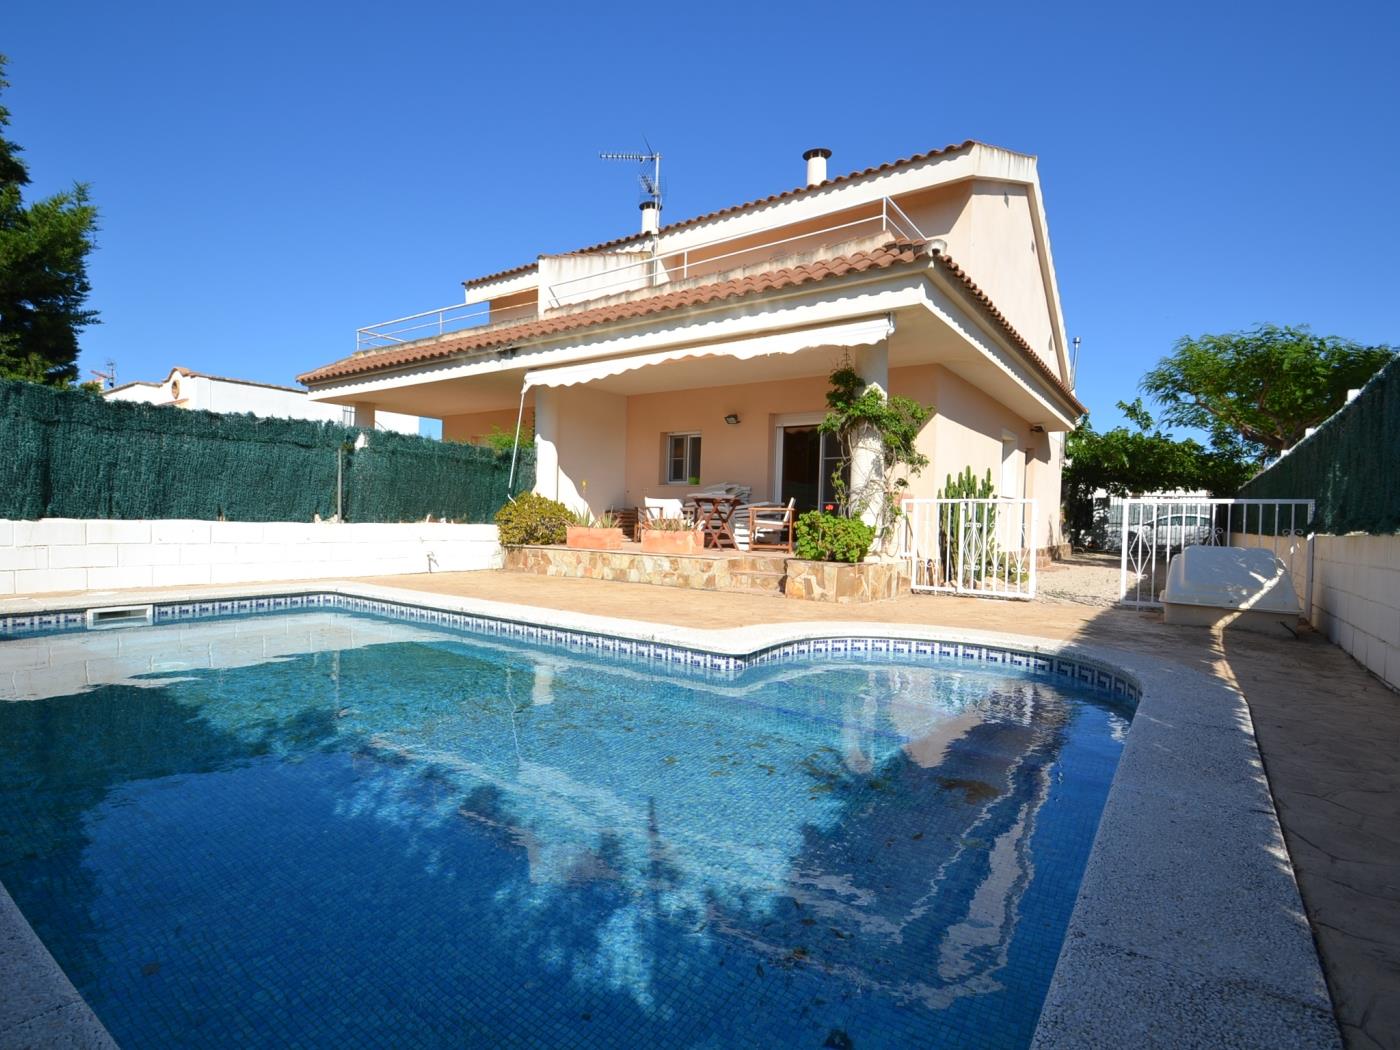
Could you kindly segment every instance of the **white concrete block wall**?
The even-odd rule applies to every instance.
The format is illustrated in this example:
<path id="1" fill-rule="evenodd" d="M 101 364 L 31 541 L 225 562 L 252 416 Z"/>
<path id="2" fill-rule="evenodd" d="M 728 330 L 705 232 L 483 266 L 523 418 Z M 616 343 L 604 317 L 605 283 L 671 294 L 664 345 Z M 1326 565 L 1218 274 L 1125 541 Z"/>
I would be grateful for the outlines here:
<path id="1" fill-rule="evenodd" d="M 499 567 L 502 557 L 495 526 L 433 523 L 375 524 L 206 522 L 202 521 L 85 521 L 70 519 L 45 519 L 34 522 L 0 521 L 0 596 L 95 590 L 404 574 L 428 571 L 431 552 L 434 571 L 459 571 Z"/>
<path id="2" fill-rule="evenodd" d="M 1343 536 L 1319 535 L 1315 545 L 1312 625 L 1395 689 L 1400 690 L 1400 535 L 1354 535 Z"/>
<path id="3" fill-rule="evenodd" d="M 1353 534 L 1343 536 L 1324 534 L 1315 537 L 1312 606 L 1308 619 L 1313 626 L 1394 689 L 1400 690 L 1400 534 L 1384 535 Z M 1269 547 L 1287 562 L 1287 541 L 1236 535 L 1231 538 L 1236 545 Z M 1300 568 L 1292 576 L 1301 601 L 1306 577 Z"/>

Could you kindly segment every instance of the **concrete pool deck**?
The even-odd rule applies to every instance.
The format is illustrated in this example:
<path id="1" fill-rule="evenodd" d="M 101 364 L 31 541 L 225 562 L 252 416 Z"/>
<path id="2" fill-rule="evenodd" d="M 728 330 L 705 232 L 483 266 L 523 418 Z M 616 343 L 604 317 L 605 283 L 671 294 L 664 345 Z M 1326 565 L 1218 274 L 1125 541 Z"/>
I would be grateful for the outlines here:
<path id="1" fill-rule="evenodd" d="M 1248 901 L 1189 892 L 1193 873 L 1172 870 L 1173 858 L 1200 851 L 1202 841 L 1247 842 L 1222 872 L 1236 885 L 1261 887 L 1284 912 L 1293 878 L 1286 860 L 1291 855 L 1349 1045 L 1393 1046 L 1400 1031 L 1391 1001 L 1400 949 L 1395 897 L 1400 850 L 1395 832 L 1400 750 L 1376 742 L 1396 739 L 1400 700 L 1329 644 L 1306 632 L 1298 642 L 1214 635 L 1202 630 L 1165 628 L 1151 615 L 1053 602 L 1022 603 L 919 596 L 866 606 L 828 606 L 753 595 L 683 592 L 638 585 L 478 572 L 396 577 L 332 585 L 342 591 L 417 591 L 425 602 L 455 606 L 487 601 L 561 611 L 566 619 L 604 617 L 634 620 L 660 634 L 771 637 L 800 633 L 806 623 L 841 621 L 843 627 L 905 624 L 918 633 L 1022 635 L 1088 648 L 1156 681 L 1173 678 L 1177 701 L 1166 720 L 1148 708 L 1134 727 L 1135 751 L 1124 762 L 1140 783 L 1173 775 L 1174 791 L 1116 791 L 1100 834 L 1139 832 L 1144 823 L 1154 827 L 1156 847 L 1136 860 L 1121 847 L 1112 863 L 1091 862 L 1082 891 L 1096 920 L 1134 931 L 1130 944 L 1076 915 L 1043 1017 L 1039 1045 L 1180 1044 L 1184 1029 L 1218 1026 L 1209 1045 L 1325 1045 L 1336 1042 L 1324 991 L 1299 963 L 1312 947 L 1301 915 L 1268 915 L 1256 923 Z M 251 586 L 2 601 L 0 613 L 253 592 Z M 1133 1027 L 1121 995 L 1127 986 L 1160 990 L 1138 1015 L 1156 1017 L 1156 1027 Z M 1169 908 L 1152 899 L 1170 884 L 1183 889 Z M 1268 789 L 1276 800 L 1289 855 L 1283 854 Z M 1256 804 L 1216 806 L 1222 791 Z M 263 593 L 307 590 L 312 584 L 261 587 Z M 1254 749 L 1255 734 L 1271 783 L 1265 784 Z M 1112 1034 L 1100 1027 L 1105 1013 L 1119 1018 Z M 1154 907 L 1159 921 L 1142 921 L 1144 905 Z"/>

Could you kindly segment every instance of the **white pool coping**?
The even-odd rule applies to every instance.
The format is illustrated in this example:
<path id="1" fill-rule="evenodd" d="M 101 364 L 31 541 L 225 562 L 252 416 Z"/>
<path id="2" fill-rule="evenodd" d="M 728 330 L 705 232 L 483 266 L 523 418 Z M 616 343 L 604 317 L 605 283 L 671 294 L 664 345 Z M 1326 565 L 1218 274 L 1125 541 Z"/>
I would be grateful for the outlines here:
<path id="1" fill-rule="evenodd" d="M 1341 1048 L 1331 1004 L 1257 748 L 1248 706 L 1239 691 L 1217 678 L 1141 653 L 1026 636 L 925 625 L 819 621 L 706 630 L 344 581 L 308 583 L 120 593 L 119 604 L 205 602 L 225 598 L 332 593 L 744 656 L 784 643 L 824 637 L 893 638 L 988 645 L 1113 665 L 1137 682 L 1141 691 L 1033 1042 L 1034 1050 L 1095 1047 Z M 0 1045 L 106 1047 L 115 1046 L 0 886 Z M 0 601 L 0 615 L 92 608 L 116 603 L 103 594 Z"/>

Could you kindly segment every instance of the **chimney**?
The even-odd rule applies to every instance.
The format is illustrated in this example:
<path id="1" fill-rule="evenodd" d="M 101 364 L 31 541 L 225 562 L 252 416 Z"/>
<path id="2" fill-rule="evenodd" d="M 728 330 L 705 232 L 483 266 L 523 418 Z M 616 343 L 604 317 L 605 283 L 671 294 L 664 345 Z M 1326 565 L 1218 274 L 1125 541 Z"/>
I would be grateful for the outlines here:
<path id="1" fill-rule="evenodd" d="M 641 224 L 641 232 L 645 235 L 653 235 L 657 233 L 659 228 L 659 205 L 654 199 L 641 203 L 640 208 L 642 213 Z"/>
<path id="2" fill-rule="evenodd" d="M 807 187 L 817 186 L 827 181 L 827 160 L 831 155 L 831 150 L 824 148 L 814 148 L 804 152 L 803 157 L 807 165 L 806 172 Z"/>

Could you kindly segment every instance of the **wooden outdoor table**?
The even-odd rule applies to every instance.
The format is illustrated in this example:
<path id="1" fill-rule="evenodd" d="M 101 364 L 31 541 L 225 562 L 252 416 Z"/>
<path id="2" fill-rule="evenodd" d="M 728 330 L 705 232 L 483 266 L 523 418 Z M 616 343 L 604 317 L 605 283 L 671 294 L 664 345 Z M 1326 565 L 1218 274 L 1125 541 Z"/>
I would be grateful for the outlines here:
<path id="1" fill-rule="evenodd" d="M 730 521 L 741 501 L 734 497 L 694 496 L 697 525 L 702 533 L 705 546 L 720 549 L 737 549 L 737 544 Z"/>

